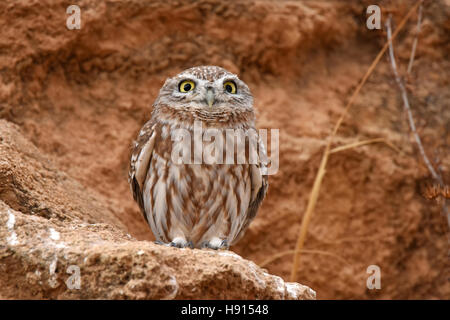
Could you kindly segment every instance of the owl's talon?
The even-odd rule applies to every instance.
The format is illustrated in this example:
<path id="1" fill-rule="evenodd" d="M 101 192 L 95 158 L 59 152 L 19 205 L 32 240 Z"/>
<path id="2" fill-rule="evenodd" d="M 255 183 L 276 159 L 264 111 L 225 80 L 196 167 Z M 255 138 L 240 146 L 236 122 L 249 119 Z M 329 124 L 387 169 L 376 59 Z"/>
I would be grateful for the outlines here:
<path id="1" fill-rule="evenodd" d="M 171 241 L 169 245 L 172 247 L 174 247 L 181 248 L 182 246 L 182 245 L 178 243 L 176 243 L 172 241 L 172 243 Z"/>
<path id="2" fill-rule="evenodd" d="M 200 247 L 203 249 L 204 248 L 209 248 L 209 242 L 208 241 L 204 241 L 204 243 L 203 241 Z"/>
<path id="3" fill-rule="evenodd" d="M 194 245 L 192 241 L 191 241 L 187 242 L 187 243 L 185 247 L 188 247 L 192 249 L 194 248 Z"/>
<path id="4" fill-rule="evenodd" d="M 219 250 L 222 249 L 227 250 L 229 249 L 229 245 L 227 239 L 221 240 L 217 238 L 216 238 L 209 241 L 205 241 L 201 244 L 201 248 L 207 248 L 215 250 Z"/>
<path id="5" fill-rule="evenodd" d="M 160 245 L 169 246 L 169 244 L 161 241 L 159 240 L 155 240 L 154 243 Z"/>
<path id="6" fill-rule="evenodd" d="M 169 245 L 172 247 L 180 248 L 184 248 L 188 247 L 192 249 L 194 247 L 192 241 L 189 241 L 189 242 L 184 239 L 180 238 L 175 238 Z"/>
<path id="7" fill-rule="evenodd" d="M 226 239 L 224 239 L 221 244 L 220 248 L 218 249 L 223 249 L 228 250 L 229 248 L 228 240 Z"/>

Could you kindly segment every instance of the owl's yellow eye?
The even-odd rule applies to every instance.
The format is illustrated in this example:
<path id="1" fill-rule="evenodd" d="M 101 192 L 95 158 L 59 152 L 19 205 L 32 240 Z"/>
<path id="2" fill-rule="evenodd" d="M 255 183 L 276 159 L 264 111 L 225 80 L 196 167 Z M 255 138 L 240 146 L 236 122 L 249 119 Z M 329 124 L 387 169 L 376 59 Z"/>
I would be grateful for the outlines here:
<path id="1" fill-rule="evenodd" d="M 194 90 L 195 86 L 195 83 L 193 81 L 189 80 L 185 80 L 181 82 L 180 81 L 179 87 L 179 91 L 183 93 L 186 93 L 190 91 Z"/>
<path id="2" fill-rule="evenodd" d="M 232 81 L 225 81 L 223 85 L 225 91 L 232 94 L 236 94 L 237 89 L 236 88 L 236 84 Z"/>

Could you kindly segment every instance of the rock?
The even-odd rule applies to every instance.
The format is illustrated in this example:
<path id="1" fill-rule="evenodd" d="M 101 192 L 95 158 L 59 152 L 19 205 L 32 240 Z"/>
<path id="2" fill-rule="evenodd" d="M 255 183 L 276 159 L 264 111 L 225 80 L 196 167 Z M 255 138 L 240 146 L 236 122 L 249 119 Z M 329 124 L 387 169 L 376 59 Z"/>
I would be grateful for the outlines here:
<path id="1" fill-rule="evenodd" d="M 295 283 L 284 282 L 280 277 L 269 274 L 251 262 L 230 251 L 222 251 L 181 249 L 157 245 L 149 241 L 138 241 L 126 233 L 119 220 L 103 204 L 93 191 L 85 188 L 71 178 L 56 169 L 19 131 L 17 126 L 2 120 L 0 128 L 0 296 L 9 299 L 226 299 L 315 299 L 315 292 L 308 287 Z"/>
<path id="2" fill-rule="evenodd" d="M 28 214 L 61 221 L 84 221 L 90 223 L 99 222 L 110 223 L 126 231 L 126 228 L 114 214 L 107 209 L 102 201 L 103 197 L 93 190 L 86 188 L 74 179 L 59 170 L 30 142 L 20 133 L 17 126 L 4 120 L 0 120 L 0 199 L 14 209 Z"/>

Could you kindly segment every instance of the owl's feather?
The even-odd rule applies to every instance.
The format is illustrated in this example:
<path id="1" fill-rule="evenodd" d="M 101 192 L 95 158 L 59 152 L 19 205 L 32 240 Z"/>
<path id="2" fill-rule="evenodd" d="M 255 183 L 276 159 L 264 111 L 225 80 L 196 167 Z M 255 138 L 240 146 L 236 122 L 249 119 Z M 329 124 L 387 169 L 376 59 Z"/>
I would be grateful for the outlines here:
<path id="1" fill-rule="evenodd" d="M 135 143 L 131 158 L 130 164 L 129 175 L 128 179 L 134 199 L 138 204 L 142 211 L 145 212 L 144 208 L 142 192 L 150 161 L 153 151 L 156 138 L 155 130 L 155 123 L 152 119 L 146 123 L 140 131 L 138 138 Z M 146 215 L 143 216 L 147 219 Z"/>
<path id="2" fill-rule="evenodd" d="M 172 243 L 177 246 L 188 246 L 200 247 L 206 243 L 208 247 L 217 248 L 233 244 L 241 238 L 256 214 L 267 191 L 268 185 L 265 162 L 259 158 L 257 164 L 177 164 L 172 162 L 172 150 L 177 147 L 177 143 L 186 143 L 173 141 L 177 129 L 181 128 L 188 131 L 193 140 L 193 123 L 198 120 L 207 128 L 254 130 L 254 116 L 251 96 L 246 85 L 233 75 L 218 67 L 200 67 L 187 70 L 174 78 L 167 80 L 155 102 L 151 119 L 143 126 L 135 143 L 130 162 L 129 181 L 134 199 L 139 205 L 157 240 L 164 243 Z M 192 101 L 187 100 L 188 95 L 172 94 L 180 80 L 187 78 L 197 81 L 201 93 L 201 84 L 208 85 L 223 78 L 228 79 L 233 76 L 241 91 L 241 95 L 231 96 L 218 94 L 220 104 L 214 108 L 204 109 L 201 104 L 201 99 L 194 95 Z M 259 147 L 265 157 L 264 145 L 259 141 Z M 203 149 L 209 143 L 203 141 Z"/>

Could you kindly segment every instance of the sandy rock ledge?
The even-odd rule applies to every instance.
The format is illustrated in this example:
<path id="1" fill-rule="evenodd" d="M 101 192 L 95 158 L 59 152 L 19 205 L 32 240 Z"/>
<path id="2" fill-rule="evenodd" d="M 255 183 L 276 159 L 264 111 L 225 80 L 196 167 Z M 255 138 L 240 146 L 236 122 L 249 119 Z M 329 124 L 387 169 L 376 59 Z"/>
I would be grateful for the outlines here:
<path id="1" fill-rule="evenodd" d="M 253 263 L 230 251 L 223 251 L 180 249 L 160 246 L 148 241 L 137 241 L 127 233 L 117 217 L 106 208 L 101 198 L 55 168 L 50 161 L 43 156 L 35 146 L 24 138 L 16 126 L 6 121 L 0 121 L 0 296 L 11 299 L 40 299 L 174 299 L 315 299 L 315 292 L 302 284 L 285 282 L 278 276 L 270 275 Z"/>

